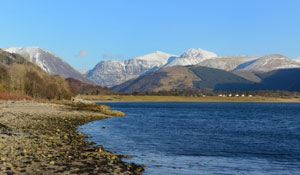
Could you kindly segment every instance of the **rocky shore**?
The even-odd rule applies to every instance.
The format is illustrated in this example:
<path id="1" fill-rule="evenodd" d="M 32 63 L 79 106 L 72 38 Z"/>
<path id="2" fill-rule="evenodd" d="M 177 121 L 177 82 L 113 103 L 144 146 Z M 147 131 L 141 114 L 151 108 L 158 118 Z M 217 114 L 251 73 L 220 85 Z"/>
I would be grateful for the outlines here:
<path id="1" fill-rule="evenodd" d="M 113 154 L 107 151 L 101 146 L 93 146 L 93 143 L 86 141 L 86 137 L 81 133 L 76 132 L 77 126 L 82 125 L 88 122 L 107 118 L 112 116 L 102 113 L 75 109 L 72 106 L 59 104 L 31 102 L 10 102 L 0 101 L 0 174 L 141 174 L 143 167 L 138 165 L 126 163 L 120 160 L 126 156 Z"/>

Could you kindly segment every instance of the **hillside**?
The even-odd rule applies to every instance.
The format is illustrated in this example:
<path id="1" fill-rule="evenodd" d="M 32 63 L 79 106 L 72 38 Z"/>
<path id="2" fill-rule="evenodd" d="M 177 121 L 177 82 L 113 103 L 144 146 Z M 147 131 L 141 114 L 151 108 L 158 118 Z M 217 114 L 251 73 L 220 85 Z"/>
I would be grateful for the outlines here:
<path id="1" fill-rule="evenodd" d="M 72 94 L 76 94 L 93 95 L 114 95 L 119 94 L 118 92 L 110 90 L 111 89 L 101 87 L 101 86 L 94 85 L 83 82 L 80 81 L 72 78 L 67 78 L 66 80 L 68 83 L 70 88 L 70 92 L 71 90 Z"/>
<path id="2" fill-rule="evenodd" d="M 50 75 L 37 66 L 18 54 L 14 54 L 4 51 L 0 49 L 0 98 L 3 97 L 3 99 L 9 99 L 12 94 L 19 99 L 29 98 L 28 96 L 35 98 L 52 99 L 68 99 L 72 96 L 79 94 L 97 95 L 102 94 L 119 94 L 116 92 L 112 91 L 108 88 L 104 88 L 83 82 L 76 79 L 72 78 L 65 79 L 57 75 Z"/>
<path id="3" fill-rule="evenodd" d="M 300 80 L 300 70 L 299 68 L 295 68 L 293 69 L 281 69 L 272 71 L 265 73 L 258 74 L 258 76 L 262 79 L 263 89 L 274 90 L 279 90 L 296 91 L 300 91 L 300 86 L 299 88 Z"/>
<path id="4" fill-rule="evenodd" d="M 213 91 L 218 90 L 223 90 L 224 88 L 229 89 L 235 90 L 244 89 L 242 88 L 255 84 L 251 81 L 250 81 L 230 72 L 219 69 L 210 68 L 206 67 L 198 66 L 192 66 L 188 69 L 192 70 L 195 75 L 201 79 L 201 81 L 194 81 L 194 87 L 198 89 L 213 90 Z"/>
<path id="5" fill-rule="evenodd" d="M 61 77 L 68 78 L 73 78 L 88 83 L 93 84 L 93 81 L 87 78 L 64 61 L 53 53 L 47 50 L 42 49 L 38 47 L 23 47 L 25 48 L 17 47 L 9 47 L 2 50 L 12 53 L 18 54 L 25 58 L 30 62 L 38 66 L 43 70 L 49 74 L 54 75 L 60 75 Z"/>
<path id="6" fill-rule="evenodd" d="M 168 67 L 133 80 L 128 81 L 118 86 L 113 87 L 112 89 L 122 92 L 147 91 L 173 90 L 176 89 L 198 89 L 211 91 L 215 90 L 223 84 L 239 84 L 248 85 L 254 83 L 227 71 L 212 68 L 197 66 L 186 66 L 188 67 L 180 66 L 176 66 L 174 67 Z M 231 87 L 234 88 L 241 88 L 240 87 Z"/>
<path id="7" fill-rule="evenodd" d="M 124 92 L 131 92 L 140 91 L 145 92 L 166 90 L 185 89 L 195 89 L 209 91 L 230 91 L 241 90 L 245 91 L 258 90 L 272 90 L 295 91 L 300 91 L 300 68 L 288 69 L 280 69 L 267 72 L 260 72 L 238 71 L 231 72 L 217 69 L 199 66 L 176 66 L 162 69 L 126 82 L 112 88 L 117 91 Z"/>
<path id="8" fill-rule="evenodd" d="M 12 92 L 16 93 L 25 94 L 35 98 L 60 99 L 70 98 L 72 94 L 71 94 L 68 83 L 64 79 L 59 76 L 52 76 L 48 74 L 42 70 L 37 66 L 28 61 L 24 58 L 19 55 L 10 53 L 0 50 L 0 63 L 1 61 L 0 70 L 0 90 L 6 92 Z"/>

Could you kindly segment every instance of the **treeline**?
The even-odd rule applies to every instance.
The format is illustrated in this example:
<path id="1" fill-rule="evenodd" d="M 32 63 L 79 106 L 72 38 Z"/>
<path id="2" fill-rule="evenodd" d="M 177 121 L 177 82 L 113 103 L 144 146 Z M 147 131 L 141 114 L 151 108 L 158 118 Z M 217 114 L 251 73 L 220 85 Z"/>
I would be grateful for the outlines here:
<path id="1" fill-rule="evenodd" d="M 210 92 L 206 92 L 202 90 L 194 89 L 175 89 L 173 90 L 164 90 L 156 91 L 144 92 L 136 91 L 130 94 L 131 93 L 123 93 L 126 95 L 139 95 L 144 96 L 142 95 L 157 96 L 197 96 L 210 95 L 214 95 L 214 93 Z"/>
<path id="2" fill-rule="evenodd" d="M 35 66 L 14 63 L 8 67 L 0 66 L 0 91 L 9 93 L 11 92 L 15 92 L 28 95 L 34 98 L 56 99 L 60 100 L 61 99 L 67 99 L 71 98 L 72 94 L 69 89 L 68 83 L 64 79 L 59 76 L 48 75 L 47 73 L 41 70 Z"/>
<path id="3" fill-rule="evenodd" d="M 255 90 L 251 91 L 216 91 L 215 94 L 217 95 L 221 94 L 226 95 L 232 94 L 233 96 L 236 95 L 241 95 L 250 96 L 248 95 L 256 96 L 273 97 L 300 97 L 300 92 L 292 91 L 274 90 Z"/>
<path id="4" fill-rule="evenodd" d="M 117 95 L 120 93 L 115 91 L 108 89 L 110 88 L 105 87 L 105 88 L 99 86 L 93 85 L 86 83 L 80 81 L 72 78 L 67 78 L 66 81 L 68 82 L 70 89 L 70 91 L 74 94 L 94 95 Z"/>
<path id="5" fill-rule="evenodd" d="M 232 97 L 236 95 L 241 96 L 243 96 L 241 95 L 248 96 L 254 96 L 275 97 L 300 97 L 300 92 L 287 91 L 275 90 L 264 90 L 244 91 L 235 91 L 237 90 L 231 91 L 216 91 L 214 92 L 202 90 L 192 89 L 175 89 L 173 90 L 168 90 L 170 91 L 163 90 L 155 92 L 154 91 L 148 92 L 144 92 L 136 91 L 132 93 L 125 93 L 122 95 L 126 95 L 147 96 L 191 96 L 195 97 L 206 96 L 215 96 L 224 95 L 229 96 L 230 93 Z"/>
<path id="6" fill-rule="evenodd" d="M 118 92 L 112 91 L 110 89 L 88 84 L 71 78 L 67 79 L 67 80 L 57 75 L 50 75 L 43 71 L 42 69 L 28 61 L 20 55 L 16 54 L 12 54 L 4 51 L 0 49 L 0 91 L 1 93 L 0 98 L 5 96 L 6 97 L 1 99 L 9 99 L 13 96 L 17 96 L 19 100 L 24 94 L 24 98 L 28 98 L 28 96 L 35 98 L 48 99 L 55 99 L 59 100 L 64 99 L 69 99 L 73 96 L 80 94 L 92 95 L 109 94 L 118 94 Z"/>

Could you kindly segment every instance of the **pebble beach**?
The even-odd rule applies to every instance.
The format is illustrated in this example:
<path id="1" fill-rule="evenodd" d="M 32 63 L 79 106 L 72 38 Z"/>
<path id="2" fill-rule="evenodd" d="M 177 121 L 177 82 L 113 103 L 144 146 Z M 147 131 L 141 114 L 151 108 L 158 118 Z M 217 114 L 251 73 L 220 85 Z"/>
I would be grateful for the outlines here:
<path id="1" fill-rule="evenodd" d="M 76 131 L 77 126 L 93 121 L 102 119 L 112 117 L 98 112 L 75 110 L 71 107 L 67 105 L 50 103 L 42 103 L 29 101 L 1 101 L 0 106 L 0 174 L 141 174 L 144 167 L 131 163 L 122 162 L 122 158 L 129 158 L 129 156 L 114 154 L 105 150 L 102 146 L 95 146 L 94 143 L 86 141 L 86 136 Z"/>

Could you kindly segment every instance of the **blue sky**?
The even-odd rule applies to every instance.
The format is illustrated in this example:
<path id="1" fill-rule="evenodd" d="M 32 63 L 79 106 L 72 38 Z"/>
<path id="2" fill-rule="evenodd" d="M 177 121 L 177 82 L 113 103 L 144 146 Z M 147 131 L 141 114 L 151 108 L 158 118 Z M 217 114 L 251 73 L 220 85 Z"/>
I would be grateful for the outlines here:
<path id="1" fill-rule="evenodd" d="M 201 48 L 215 52 L 219 55 L 256 55 L 274 53 L 280 53 L 292 58 L 300 56 L 300 0 L 294 0 L 16 0 L 15 0 L 1 0 L 0 5 L 0 48 L 12 46 L 39 46 L 55 53 L 77 69 L 90 69 L 101 60 L 113 58 L 121 60 L 153 52 L 157 50 L 174 54 L 181 54 L 189 48 Z"/>

